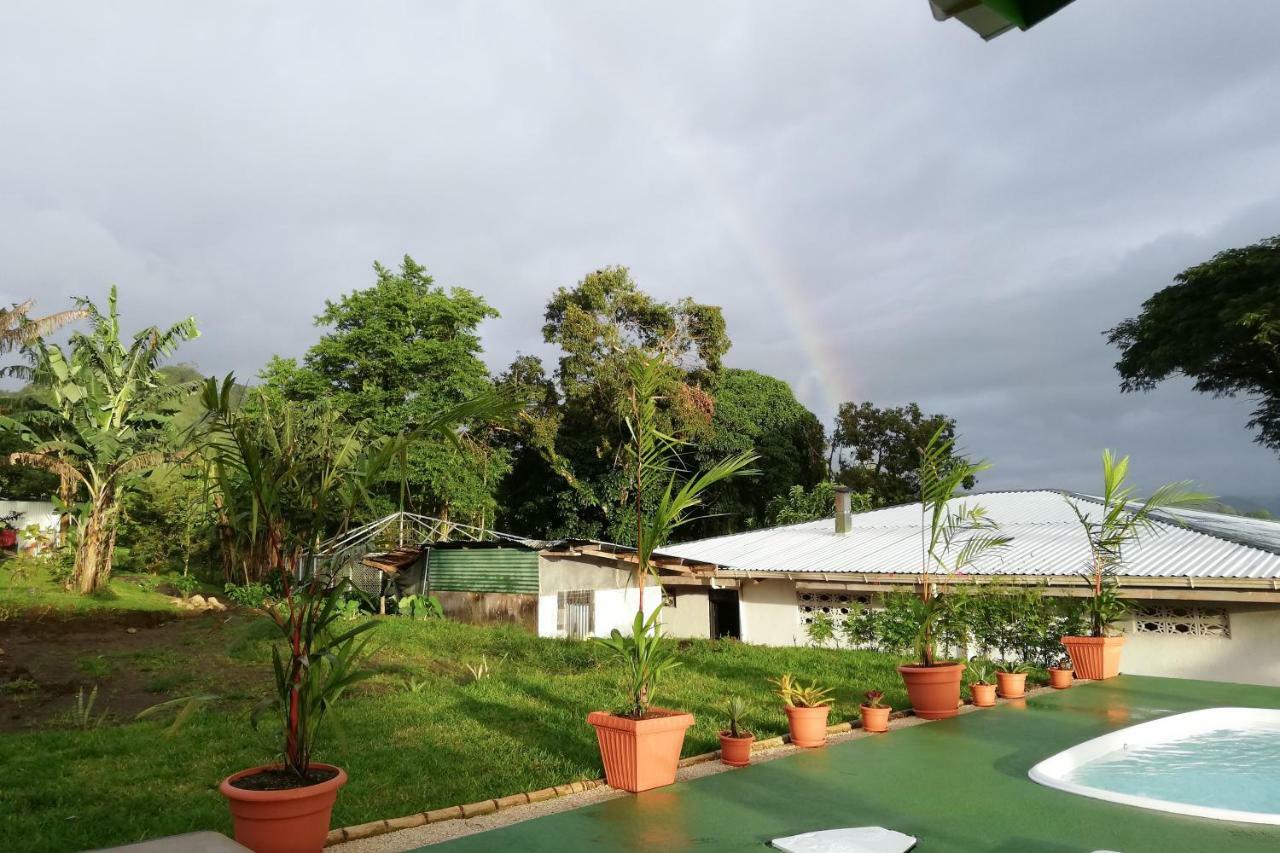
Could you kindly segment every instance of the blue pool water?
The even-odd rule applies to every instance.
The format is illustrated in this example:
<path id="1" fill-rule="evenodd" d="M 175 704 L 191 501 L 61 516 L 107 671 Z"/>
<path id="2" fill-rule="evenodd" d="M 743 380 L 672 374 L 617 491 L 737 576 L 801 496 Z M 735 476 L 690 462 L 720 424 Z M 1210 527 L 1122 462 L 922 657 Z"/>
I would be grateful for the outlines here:
<path id="1" fill-rule="evenodd" d="M 1083 764 L 1066 775 L 1066 781 L 1119 793 L 1155 798 L 1160 800 L 1247 812 L 1280 813 L 1280 729 L 1218 729 L 1163 743 L 1120 749 Z"/>

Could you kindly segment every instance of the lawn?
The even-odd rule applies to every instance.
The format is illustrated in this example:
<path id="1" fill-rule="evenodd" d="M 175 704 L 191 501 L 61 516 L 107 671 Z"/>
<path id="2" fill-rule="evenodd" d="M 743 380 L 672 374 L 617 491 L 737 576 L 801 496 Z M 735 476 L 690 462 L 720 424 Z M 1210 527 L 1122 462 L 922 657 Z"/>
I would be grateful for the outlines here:
<path id="1" fill-rule="evenodd" d="M 159 582 L 154 576 L 119 573 L 113 576 L 106 589 L 87 597 L 68 590 L 53 581 L 44 562 L 25 558 L 6 558 L 0 564 L 0 621 L 20 616 L 93 613 L 108 611 L 139 611 L 160 612 L 176 610 L 169 597 L 153 589 Z"/>
<path id="2" fill-rule="evenodd" d="M 270 688 L 269 658 L 273 627 L 251 612 L 184 617 L 143 614 L 131 631 L 122 616 L 0 622 L 0 647 L 9 647 L 8 662 L 21 656 L 30 670 L 17 692 L 0 683 L 0 712 L 7 731 L 0 739 L 6 773 L 0 788 L 0 836 L 31 850 L 81 849 L 200 829 L 230 830 L 229 818 L 215 785 L 233 770 L 272 760 L 277 748 L 270 730 L 252 731 L 249 710 Z M 589 710 L 618 708 L 620 672 L 593 643 L 534 638 L 520 631 L 385 617 L 375 632 L 377 673 L 339 705 L 317 759 L 342 764 L 351 774 L 332 819 L 338 827 L 601 776 L 594 733 L 584 721 Z M 684 746 L 687 756 L 715 749 L 724 697 L 739 694 L 752 704 L 751 726 L 762 738 L 785 732 L 785 718 L 766 680 L 786 671 L 834 687 L 837 705 L 831 721 L 854 718 L 863 691 L 881 687 L 896 708 L 906 704 L 893 657 L 872 652 L 754 647 L 731 641 L 682 641 L 682 668 L 658 690 L 657 703 L 689 710 L 698 718 Z M 138 709 L 174 696 L 209 692 L 222 697 L 193 718 L 176 736 L 165 737 L 165 721 L 131 720 Z M 99 686 L 98 712 L 109 716 L 97 727 L 81 727 L 68 713 L 79 687 Z M 487 660 L 492 674 L 475 681 L 466 667 Z"/>

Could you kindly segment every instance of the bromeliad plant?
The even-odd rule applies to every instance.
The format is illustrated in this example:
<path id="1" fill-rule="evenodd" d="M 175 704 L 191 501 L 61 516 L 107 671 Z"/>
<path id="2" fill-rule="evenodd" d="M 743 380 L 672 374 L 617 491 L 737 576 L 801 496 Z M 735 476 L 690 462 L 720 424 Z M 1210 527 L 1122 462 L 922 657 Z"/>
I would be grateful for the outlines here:
<path id="1" fill-rule="evenodd" d="M 784 706 L 794 708 L 816 708 L 830 706 L 833 690 L 821 687 L 815 682 L 805 685 L 788 673 L 777 679 L 770 679 L 770 683 L 776 685 L 776 694 L 782 699 Z"/>
<path id="2" fill-rule="evenodd" d="M 883 691 L 877 690 L 871 690 L 864 693 L 865 701 L 865 707 L 875 709 L 883 708 L 883 702 L 884 696 Z"/>
<path id="3" fill-rule="evenodd" d="M 1090 585 L 1091 595 L 1086 606 L 1091 637 L 1106 637 L 1108 629 L 1128 612 L 1128 604 L 1120 597 L 1116 571 L 1123 565 L 1125 546 L 1136 544 L 1145 535 L 1156 535 L 1161 531 L 1155 516 L 1165 512 L 1165 518 L 1178 524 L 1182 521 L 1169 510 L 1205 503 L 1211 496 L 1192 490 L 1190 481 L 1181 481 L 1160 486 L 1144 501 L 1136 501 L 1134 488 L 1126 484 L 1129 456 L 1117 458 L 1110 450 L 1103 450 L 1103 489 L 1100 511 L 1093 512 L 1087 503 L 1077 498 L 1066 498 L 1084 533 L 1089 546 L 1089 565 L 1083 576 Z"/>
<path id="4" fill-rule="evenodd" d="M 967 668 L 970 678 L 970 683 L 978 685 L 992 685 L 994 669 L 990 661 L 983 659 L 974 659 L 968 663 Z"/>
<path id="5" fill-rule="evenodd" d="M 640 611 L 635 615 L 630 635 L 625 635 L 615 627 L 609 637 L 599 638 L 595 641 L 609 652 L 610 656 L 624 667 L 624 691 L 629 705 L 616 716 L 640 720 L 648 712 L 656 687 L 665 676 L 681 664 L 675 657 L 675 648 L 663 635 L 659 625 L 661 606 L 654 609 L 647 618 Z"/>

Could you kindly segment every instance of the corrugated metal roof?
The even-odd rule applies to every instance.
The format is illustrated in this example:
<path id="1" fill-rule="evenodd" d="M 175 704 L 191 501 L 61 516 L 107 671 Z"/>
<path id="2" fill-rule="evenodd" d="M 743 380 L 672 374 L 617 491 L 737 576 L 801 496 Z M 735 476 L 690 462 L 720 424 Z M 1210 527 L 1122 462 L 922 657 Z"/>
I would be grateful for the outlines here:
<path id="1" fill-rule="evenodd" d="M 921 514 L 918 502 L 855 514 L 849 534 L 836 534 L 832 519 L 746 532 L 663 547 L 661 555 L 743 571 L 805 573 L 918 574 L 921 566 Z M 1280 578 L 1280 523 L 1188 509 L 1177 513 L 1185 527 L 1166 519 L 1156 522 L 1160 531 L 1127 548 L 1121 574 L 1129 577 L 1263 579 Z M 1048 490 L 970 494 L 954 499 L 953 503 L 980 504 L 1013 540 L 1009 548 L 982 557 L 968 574 L 1074 576 L 1089 569 L 1088 545 L 1069 501 L 1088 516 L 1099 510 L 1100 502 L 1088 496 Z"/>

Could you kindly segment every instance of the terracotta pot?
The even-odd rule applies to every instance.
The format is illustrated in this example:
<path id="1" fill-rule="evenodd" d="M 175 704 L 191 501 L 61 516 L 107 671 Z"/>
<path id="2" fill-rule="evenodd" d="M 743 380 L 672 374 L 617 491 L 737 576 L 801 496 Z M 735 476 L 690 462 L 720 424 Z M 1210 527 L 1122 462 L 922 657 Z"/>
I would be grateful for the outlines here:
<path id="1" fill-rule="evenodd" d="M 1026 673 L 1019 673 L 997 672 L 997 678 L 998 692 L 1001 698 L 1010 699 L 1022 698 L 1025 694 Z"/>
<path id="2" fill-rule="evenodd" d="M 861 704 L 860 709 L 863 730 L 872 733 L 880 733 L 887 732 L 889 717 L 892 709 L 888 706 L 874 707 Z"/>
<path id="3" fill-rule="evenodd" d="M 995 685 L 982 683 L 975 683 L 970 685 L 970 689 L 973 703 L 976 707 L 993 707 L 996 703 L 996 689 Z"/>
<path id="4" fill-rule="evenodd" d="M 1073 670 L 1069 669 L 1053 668 L 1048 669 L 1050 687 L 1057 689 L 1065 689 L 1071 687 L 1073 682 Z"/>
<path id="5" fill-rule="evenodd" d="M 1099 680 L 1112 678 L 1118 675 L 1124 636 L 1106 637 L 1082 637 L 1068 636 L 1061 639 L 1070 657 L 1073 669 L 1077 677 L 1086 679 Z"/>
<path id="6" fill-rule="evenodd" d="M 228 777 L 220 783 L 219 790 L 228 800 L 233 819 L 235 841 L 257 853 L 318 853 L 323 850 L 329 829 L 331 812 L 339 790 L 348 780 L 347 774 L 339 767 L 316 763 L 309 766 L 313 769 L 336 770 L 337 776 L 318 784 L 285 790 L 259 791 L 240 789 L 231 784 L 236 780 L 268 770 L 282 769 L 280 765 L 265 765 L 241 771 Z"/>
<path id="7" fill-rule="evenodd" d="M 650 713 L 660 715 L 641 720 L 634 720 L 603 712 L 591 712 L 586 720 L 596 729 L 598 742 L 608 784 L 612 787 L 634 793 L 674 783 L 686 730 L 695 722 L 691 714 L 651 707 Z"/>
<path id="8" fill-rule="evenodd" d="M 825 747 L 826 743 L 826 729 L 830 706 L 807 708 L 787 706 L 784 707 L 788 720 L 792 745 L 803 748 Z"/>
<path id="9" fill-rule="evenodd" d="M 739 767 L 746 766 L 750 763 L 751 747 L 755 739 L 754 735 L 748 734 L 735 738 L 726 732 L 720 732 L 719 737 L 721 748 L 721 761 L 728 766 Z"/>
<path id="10" fill-rule="evenodd" d="M 965 665 L 961 663 L 942 663 L 929 667 L 910 665 L 897 666 L 897 670 L 902 676 L 907 688 L 909 698 L 916 715 L 927 720 L 943 719 L 956 716 L 960 702 L 960 687 Z"/>

